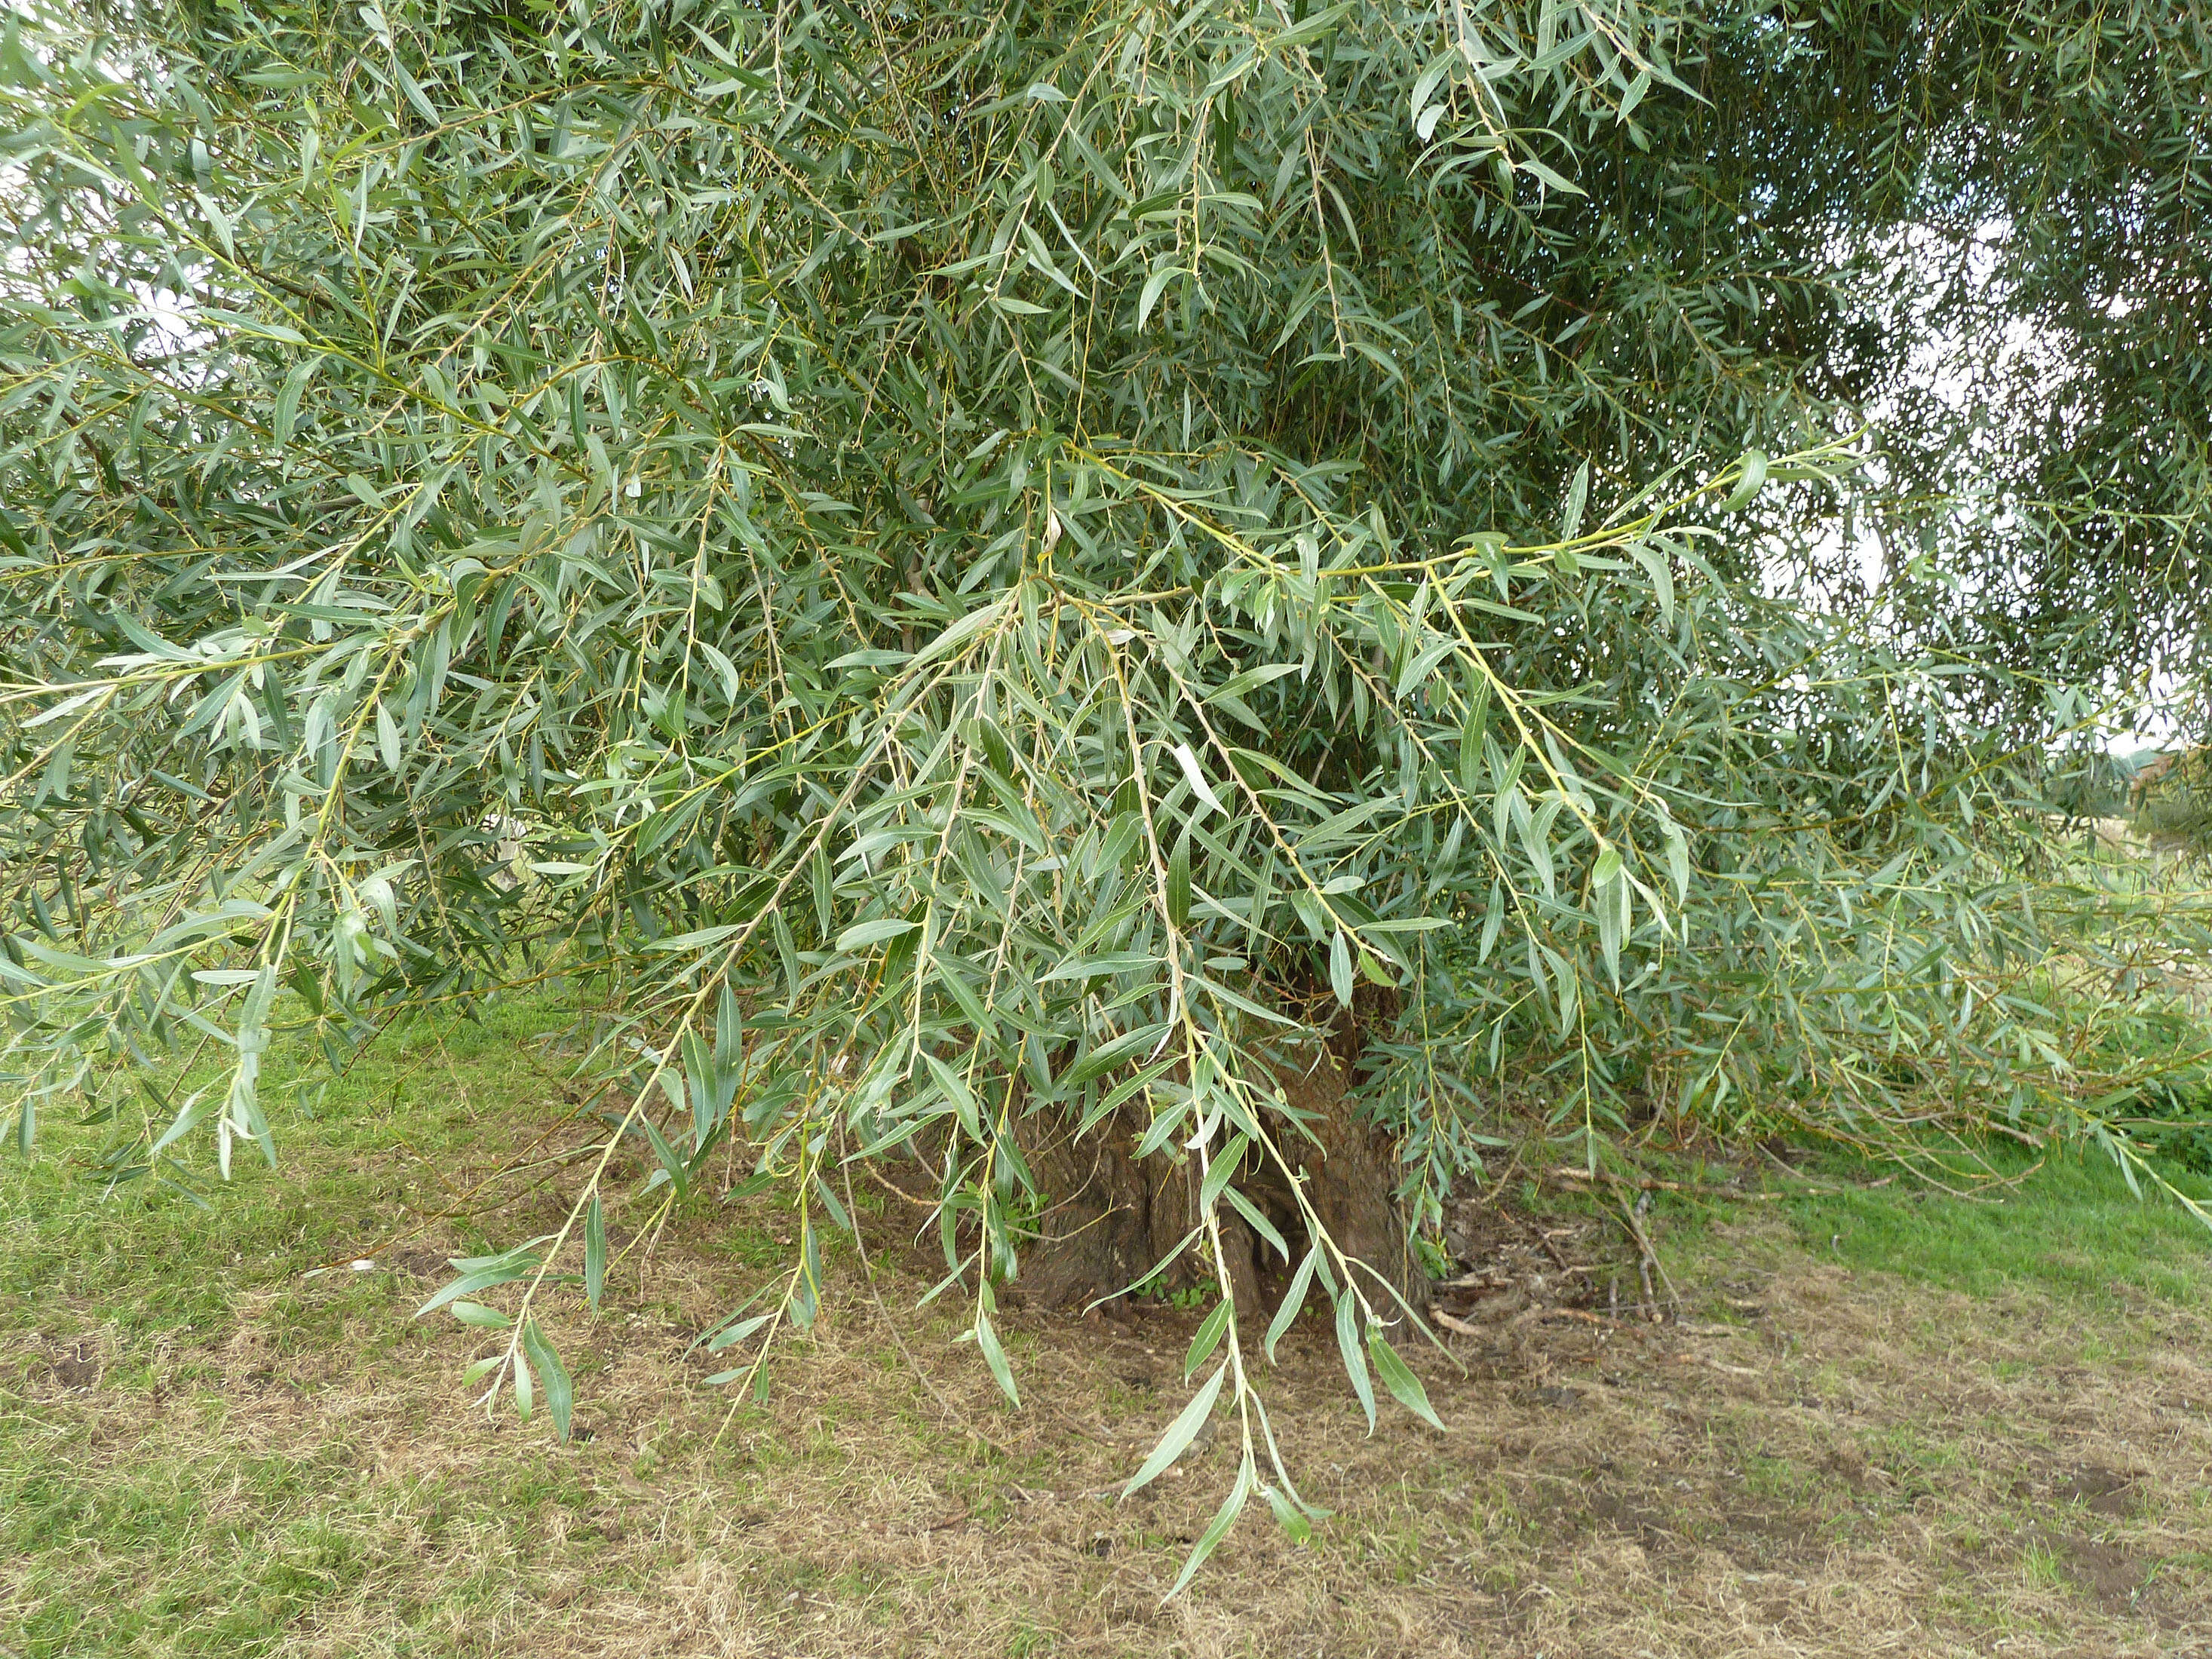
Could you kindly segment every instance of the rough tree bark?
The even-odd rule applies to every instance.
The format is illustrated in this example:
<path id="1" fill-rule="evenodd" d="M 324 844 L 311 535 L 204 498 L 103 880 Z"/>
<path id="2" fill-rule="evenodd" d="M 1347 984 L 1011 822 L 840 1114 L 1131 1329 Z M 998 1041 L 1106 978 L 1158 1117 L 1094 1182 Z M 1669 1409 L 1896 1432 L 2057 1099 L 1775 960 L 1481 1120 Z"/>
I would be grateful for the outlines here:
<path id="1" fill-rule="evenodd" d="M 1132 1154 L 1146 1125 L 1126 1112 L 1104 1121 L 1081 1139 L 1063 1135 L 1024 1149 L 1042 1191 L 1054 1194 L 1054 1206 L 1038 1221 L 1040 1237 L 1024 1251 L 1017 1287 L 1036 1304 L 1076 1307 L 1127 1291 L 1149 1275 L 1196 1224 L 1196 1161 L 1161 1153 L 1139 1162 Z M 1395 1190 L 1400 1171 L 1390 1138 L 1360 1118 L 1347 1094 L 1358 1045 L 1358 1024 L 1347 1021 L 1333 1041 L 1296 1057 L 1278 1073 L 1288 1105 L 1307 1117 L 1310 1140 L 1285 1118 L 1278 1121 L 1278 1144 L 1300 1172 L 1309 1201 L 1339 1247 L 1389 1279 L 1416 1310 L 1425 1310 L 1428 1280 L 1414 1259 Z M 1308 1231 L 1280 1170 L 1254 1164 L 1237 1184 L 1282 1235 L 1294 1253 L 1287 1265 L 1243 1222 L 1224 1210 L 1222 1242 L 1241 1319 L 1271 1317 L 1308 1243 Z M 1209 1262 L 1192 1254 L 1169 1267 L 1163 1283 L 1174 1290 L 1209 1274 Z"/>

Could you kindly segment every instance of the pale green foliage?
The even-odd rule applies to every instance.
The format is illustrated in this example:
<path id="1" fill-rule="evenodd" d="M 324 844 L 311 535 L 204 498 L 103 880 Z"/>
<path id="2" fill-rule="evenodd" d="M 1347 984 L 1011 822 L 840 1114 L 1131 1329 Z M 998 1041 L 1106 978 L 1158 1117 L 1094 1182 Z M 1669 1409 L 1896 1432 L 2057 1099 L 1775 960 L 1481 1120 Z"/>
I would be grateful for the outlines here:
<path id="1" fill-rule="evenodd" d="M 812 1317 L 824 1227 L 849 1227 L 846 1162 L 920 1147 L 939 1174 L 947 1270 L 974 1299 L 973 1340 L 1011 1398 L 1017 1388 L 991 1316 L 1037 1202 L 1022 1125 L 1141 1108 L 1144 1149 L 1194 1159 L 1204 1202 L 1188 1245 L 1214 1258 L 1249 1159 L 1285 1161 L 1270 1054 L 1371 983 L 1400 994 L 1365 1096 L 1401 1139 L 1418 1212 L 1472 1167 L 1498 1093 L 1538 1098 L 1590 1159 L 1630 1107 L 1725 1127 L 1789 1120 L 1870 1137 L 1946 1102 L 1956 1121 L 2071 1133 L 2078 1044 L 2028 992 L 2052 920 L 2095 912 L 2020 878 L 2043 747 L 2120 647 L 2038 635 L 2057 673 L 2006 672 L 2025 615 L 1923 560 L 1866 605 L 1780 597 L 1761 560 L 1814 555 L 1842 516 L 1893 514 L 1863 419 L 1927 337 L 1887 317 L 1882 240 L 1929 202 L 1996 201 L 1942 175 L 1946 128 L 1893 114 L 1904 150 L 1856 197 L 1806 203 L 1807 137 L 1766 125 L 1841 70 L 1842 37 L 1626 5 L 1297 6 L 848 9 L 223 6 L 12 16 L 4 46 L 15 237 L 4 267 L 8 988 L 22 1125 L 118 1051 L 151 1063 L 185 1040 L 234 1045 L 238 1066 L 173 1127 L 272 1145 L 254 1080 L 272 1021 L 313 1023 L 334 1056 L 391 1015 L 493 988 L 555 954 L 618 1010 L 594 1057 L 620 1119 L 559 1233 L 471 1262 L 434 1304 L 514 1335 L 489 1372 L 566 1425 L 570 1382 L 528 1309 L 550 1273 L 604 1284 L 606 1207 L 682 1201 L 730 1137 L 797 1212 L 793 1267 L 715 1339 L 721 1348 Z M 1232 1401 L 1243 1460 L 1210 1548 L 1254 1490 L 1303 1526 L 1246 1367 L 1254 1343 L 1224 1297 L 1190 1359 L 1212 1379 L 1170 1442 Z M 1308 1237 L 1275 1242 L 1330 1298 L 1354 1389 L 1429 1407 L 1384 1334 L 1392 1302 L 1308 1213 Z M 600 1190 L 625 1141 L 659 1166 L 641 1195 Z M 1890 71 L 1870 45 L 1852 84 L 1873 97 Z"/>

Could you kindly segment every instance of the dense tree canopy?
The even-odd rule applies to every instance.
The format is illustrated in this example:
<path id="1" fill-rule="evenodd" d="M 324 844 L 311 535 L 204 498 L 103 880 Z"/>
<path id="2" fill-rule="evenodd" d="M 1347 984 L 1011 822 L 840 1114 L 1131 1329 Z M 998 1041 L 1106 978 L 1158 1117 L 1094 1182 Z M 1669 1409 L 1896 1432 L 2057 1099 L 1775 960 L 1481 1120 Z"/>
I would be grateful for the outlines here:
<path id="1" fill-rule="evenodd" d="M 1299 1514 L 1264 1430 L 1227 1228 L 1333 1303 L 1350 1374 L 1426 1408 L 1391 1345 L 1403 1279 L 1358 1267 L 1304 1200 L 1282 1076 L 1357 1001 L 1367 1029 L 1359 1109 L 1395 1136 L 1417 1234 L 1509 1093 L 1583 1146 L 1635 1117 L 1877 1133 L 1942 1079 L 1948 1109 L 2072 1133 L 2099 1049 L 2027 993 L 2069 901 L 2027 881 L 2051 742 L 2186 647 L 2203 623 L 2207 495 L 2207 21 L 2196 7 L 1366 3 L 434 3 L 347 7 L 198 1 L 9 15 L 0 361 L 5 976 L 20 1133 L 117 1053 L 160 1071 L 192 1044 L 229 1051 L 228 1073 L 112 1167 L 164 1180 L 197 1131 L 274 1146 L 256 1080 L 273 1028 L 312 1029 L 334 1061 L 388 1018 L 559 969 L 611 1010 L 590 1061 L 613 1104 L 567 1228 L 466 1268 L 457 1297 L 521 1285 L 498 1376 L 567 1397 L 532 1299 L 580 1262 L 596 1304 L 607 1206 L 681 1201 L 729 1136 L 799 1212 L 799 1260 L 725 1336 L 811 1316 L 822 1228 L 849 1226 L 845 1170 L 871 1157 L 926 1169 L 981 1353 L 1013 1393 L 990 1315 L 1054 1196 L 1032 1168 L 1041 1133 L 1111 1136 L 1193 1171 L 1186 1247 L 1224 1293 L 1193 1364 L 1245 1429 L 1238 1485 Z M 605 1177 L 633 1141 L 656 1169 L 642 1194 Z M 1247 1194 L 1273 1169 L 1292 1227 Z"/>

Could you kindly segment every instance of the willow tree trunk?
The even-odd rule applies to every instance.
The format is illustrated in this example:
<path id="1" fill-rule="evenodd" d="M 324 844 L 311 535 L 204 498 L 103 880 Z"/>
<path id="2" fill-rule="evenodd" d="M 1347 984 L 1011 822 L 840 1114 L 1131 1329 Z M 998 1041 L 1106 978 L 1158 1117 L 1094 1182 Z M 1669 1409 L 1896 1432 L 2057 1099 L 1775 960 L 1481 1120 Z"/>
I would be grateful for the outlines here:
<path id="1" fill-rule="evenodd" d="M 1164 1152 L 1139 1161 L 1133 1154 L 1146 1125 L 1127 1111 L 1103 1121 L 1081 1138 L 1061 1134 L 1026 1150 L 1041 1189 L 1054 1195 L 1054 1206 L 1038 1222 L 1039 1237 L 1024 1254 L 1018 1285 L 1030 1299 L 1049 1305 L 1079 1306 L 1131 1292 L 1158 1273 L 1159 1289 L 1180 1289 L 1208 1277 L 1212 1265 L 1205 1254 L 1176 1249 L 1196 1224 L 1199 1173 L 1195 1160 Z M 1361 1119 L 1347 1093 L 1357 1039 L 1354 1027 L 1328 1045 L 1317 1045 L 1278 1073 L 1288 1105 L 1306 1119 L 1304 1133 L 1279 1115 L 1275 1142 L 1299 1174 L 1307 1200 L 1337 1247 L 1388 1279 L 1416 1310 L 1426 1307 L 1427 1279 L 1414 1260 L 1396 1191 L 1400 1170 L 1391 1139 Z M 1310 1231 L 1281 1170 L 1249 1166 L 1236 1185 L 1291 1247 L 1289 1262 L 1224 1206 L 1221 1221 L 1223 1255 L 1241 1320 L 1270 1316 L 1279 1303 L 1310 1240 Z"/>

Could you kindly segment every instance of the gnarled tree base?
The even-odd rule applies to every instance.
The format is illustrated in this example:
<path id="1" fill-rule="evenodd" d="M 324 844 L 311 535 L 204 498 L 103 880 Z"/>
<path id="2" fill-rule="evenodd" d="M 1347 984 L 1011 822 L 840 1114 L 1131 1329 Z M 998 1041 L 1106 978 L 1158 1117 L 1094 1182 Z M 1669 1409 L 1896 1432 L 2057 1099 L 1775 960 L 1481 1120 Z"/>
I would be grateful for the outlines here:
<path id="1" fill-rule="evenodd" d="M 1132 1153 L 1146 1126 L 1117 1114 L 1081 1137 L 1052 1139 L 1027 1150 L 1041 1191 L 1054 1194 L 1054 1205 L 1038 1222 L 1040 1236 L 1024 1251 L 1018 1285 L 1031 1299 L 1050 1305 L 1082 1305 L 1129 1292 L 1159 1270 L 1163 1289 L 1180 1289 L 1210 1275 L 1212 1263 L 1201 1250 L 1164 1261 L 1196 1225 L 1199 1173 L 1195 1160 L 1162 1152 L 1139 1162 Z M 1395 1191 L 1399 1171 L 1389 1138 L 1359 1118 L 1348 1096 L 1349 1065 L 1332 1043 L 1279 1073 L 1288 1105 L 1308 1120 L 1304 1133 L 1284 1116 L 1273 1125 L 1277 1144 L 1298 1170 L 1307 1200 L 1337 1247 L 1388 1280 L 1417 1310 L 1426 1308 L 1427 1279 L 1414 1260 Z M 1221 1221 L 1223 1255 L 1241 1319 L 1267 1318 L 1279 1304 L 1310 1237 L 1282 1171 L 1253 1159 L 1236 1184 L 1292 1248 L 1289 1263 L 1224 1206 Z M 1369 1286 L 1378 1305 L 1388 1299 Z"/>

